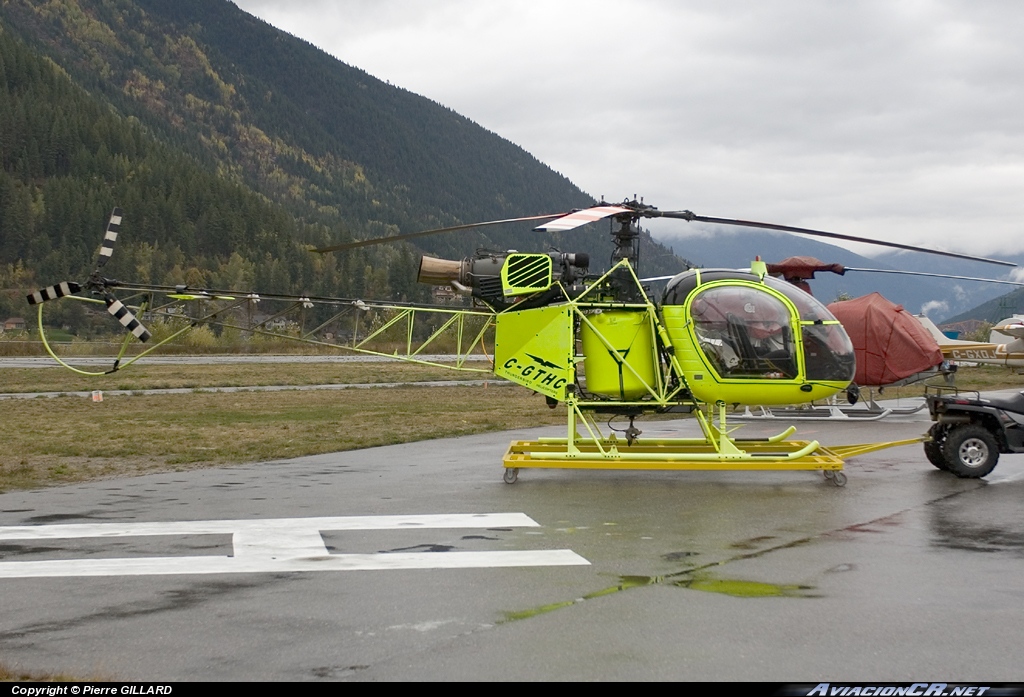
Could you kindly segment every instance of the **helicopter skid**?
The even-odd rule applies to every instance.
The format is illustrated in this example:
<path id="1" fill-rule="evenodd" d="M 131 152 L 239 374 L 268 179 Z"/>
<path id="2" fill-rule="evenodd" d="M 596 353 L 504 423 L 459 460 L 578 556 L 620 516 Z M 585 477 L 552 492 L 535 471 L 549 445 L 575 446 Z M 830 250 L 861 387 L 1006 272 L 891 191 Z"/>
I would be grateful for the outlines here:
<path id="1" fill-rule="evenodd" d="M 830 406 L 806 408 L 780 408 L 758 407 L 755 412 L 748 407 L 742 414 L 734 414 L 730 417 L 735 420 L 764 420 L 775 419 L 815 421 L 826 420 L 844 420 L 871 421 L 878 420 L 898 412 L 887 408 L 877 412 L 859 408 L 851 411 L 831 404 Z"/>
<path id="2" fill-rule="evenodd" d="M 832 405 L 814 405 L 807 407 L 770 407 L 760 406 L 753 409 L 746 407 L 743 413 L 730 415 L 733 420 L 759 420 L 782 419 L 789 421 L 798 420 L 811 421 L 827 419 L 832 420 L 845 420 L 870 421 L 879 420 L 891 415 L 902 416 L 918 413 L 924 409 L 926 403 L 904 407 L 881 407 L 871 401 L 867 407 L 851 407 Z"/>

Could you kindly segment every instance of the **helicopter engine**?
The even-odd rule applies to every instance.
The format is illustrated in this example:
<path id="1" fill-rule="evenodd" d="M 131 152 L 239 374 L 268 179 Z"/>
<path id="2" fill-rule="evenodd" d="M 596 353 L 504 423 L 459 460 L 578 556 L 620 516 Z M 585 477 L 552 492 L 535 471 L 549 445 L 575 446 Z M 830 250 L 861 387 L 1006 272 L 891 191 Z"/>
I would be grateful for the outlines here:
<path id="1" fill-rule="evenodd" d="M 556 285 L 561 284 L 569 293 L 582 282 L 590 263 L 589 254 L 554 252 L 543 254 L 478 250 L 476 255 L 457 261 L 425 256 L 421 258 L 417 281 L 428 285 L 449 286 L 461 293 L 472 296 L 497 310 L 507 309 L 528 294 L 541 294 L 521 307 L 537 307 L 547 304 L 560 296 Z"/>

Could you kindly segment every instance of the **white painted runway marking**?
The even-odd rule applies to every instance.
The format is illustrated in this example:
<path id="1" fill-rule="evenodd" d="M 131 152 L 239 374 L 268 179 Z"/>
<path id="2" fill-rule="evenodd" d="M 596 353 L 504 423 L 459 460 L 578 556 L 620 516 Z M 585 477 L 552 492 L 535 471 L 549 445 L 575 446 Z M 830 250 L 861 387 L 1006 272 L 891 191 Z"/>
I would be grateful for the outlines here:
<path id="1" fill-rule="evenodd" d="M 354 554 L 330 554 L 323 541 L 321 531 L 488 528 L 539 527 L 537 523 L 523 513 L 495 513 L 491 514 L 461 514 L 295 518 L 256 520 L 184 521 L 158 523 L 106 523 L 0 527 L 0 540 L 43 540 L 89 538 L 111 539 L 134 536 L 232 534 L 233 556 L 138 557 L 105 559 L 71 559 L 0 562 L 0 578 L 19 578 L 65 576 L 113 576 L 316 571 L 483 568 L 535 566 L 590 565 L 587 560 L 568 549 L 544 550 Z"/>

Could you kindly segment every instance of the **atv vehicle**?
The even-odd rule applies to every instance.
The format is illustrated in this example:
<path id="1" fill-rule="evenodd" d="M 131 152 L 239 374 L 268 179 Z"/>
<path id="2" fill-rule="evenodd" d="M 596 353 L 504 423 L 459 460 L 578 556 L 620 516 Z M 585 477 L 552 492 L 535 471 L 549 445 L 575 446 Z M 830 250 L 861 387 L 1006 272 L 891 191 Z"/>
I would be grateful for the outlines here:
<path id="1" fill-rule="evenodd" d="M 983 399 L 977 392 L 972 400 L 960 394 L 948 395 L 926 394 L 927 404 L 934 423 L 929 431 L 931 440 L 924 443 L 924 451 L 929 461 L 937 468 L 951 472 L 960 478 L 977 478 L 986 476 L 996 467 L 1000 453 L 1024 453 L 1024 390 L 1013 396 Z"/>

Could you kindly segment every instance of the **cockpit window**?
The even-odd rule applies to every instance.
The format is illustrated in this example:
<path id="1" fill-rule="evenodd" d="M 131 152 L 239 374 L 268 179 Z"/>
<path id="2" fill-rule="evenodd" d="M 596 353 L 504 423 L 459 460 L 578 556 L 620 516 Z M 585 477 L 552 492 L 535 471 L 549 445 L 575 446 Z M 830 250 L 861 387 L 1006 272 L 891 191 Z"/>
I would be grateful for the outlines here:
<path id="1" fill-rule="evenodd" d="M 721 286 L 698 292 L 691 304 L 690 313 L 701 349 L 716 372 L 723 377 L 747 377 L 789 379 L 797 377 L 796 353 L 790 321 L 790 312 L 783 302 L 765 292 L 745 286 Z"/>
<path id="2" fill-rule="evenodd" d="M 837 322 L 836 324 L 806 324 L 802 326 L 803 347 L 807 380 L 852 381 L 856 369 L 854 350 L 851 339 Z"/>
<path id="3" fill-rule="evenodd" d="M 765 276 L 764 283 L 787 297 L 796 306 L 802 321 L 834 321 L 835 317 L 831 313 L 826 306 L 810 295 L 804 292 L 790 283 L 770 276 Z"/>

